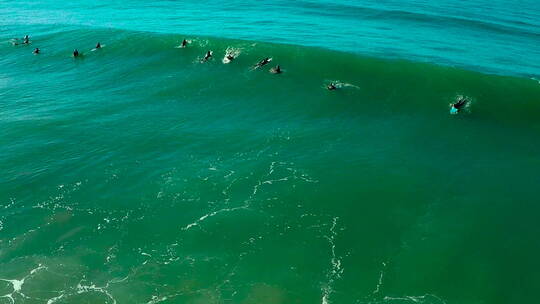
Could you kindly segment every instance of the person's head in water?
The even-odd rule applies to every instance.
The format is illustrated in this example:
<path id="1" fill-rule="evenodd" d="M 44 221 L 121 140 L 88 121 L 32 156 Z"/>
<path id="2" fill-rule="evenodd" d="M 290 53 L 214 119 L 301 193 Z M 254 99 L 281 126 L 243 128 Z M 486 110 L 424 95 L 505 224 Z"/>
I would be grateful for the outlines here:
<path id="1" fill-rule="evenodd" d="M 40 53 L 40 49 L 39 48 L 35 48 L 33 52 L 35 54 L 39 54 Z"/>
<path id="2" fill-rule="evenodd" d="M 328 83 L 327 89 L 330 90 L 336 90 L 337 88 L 334 83 L 330 83 L 329 85 Z"/>
<path id="3" fill-rule="evenodd" d="M 79 52 L 76 48 L 73 52 L 73 57 L 78 57 L 79 56 Z"/>
<path id="4" fill-rule="evenodd" d="M 100 42 L 98 42 L 95 48 L 97 49 L 101 48 L 101 46 Z"/>
<path id="5" fill-rule="evenodd" d="M 275 74 L 280 74 L 282 72 L 280 66 L 280 65 L 275 66 L 277 67 L 272 68 L 271 72 Z"/>

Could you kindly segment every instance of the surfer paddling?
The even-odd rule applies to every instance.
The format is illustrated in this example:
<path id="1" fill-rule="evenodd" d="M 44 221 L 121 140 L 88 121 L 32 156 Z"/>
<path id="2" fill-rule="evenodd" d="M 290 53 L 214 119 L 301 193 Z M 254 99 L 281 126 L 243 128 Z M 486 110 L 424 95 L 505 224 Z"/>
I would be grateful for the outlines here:
<path id="1" fill-rule="evenodd" d="M 80 56 L 81 55 L 77 49 L 76 48 L 73 52 L 73 57 L 75 58 Z"/>
<path id="2" fill-rule="evenodd" d="M 204 57 L 202 61 L 201 59 L 201 62 L 207 62 L 210 58 L 211 60 L 212 56 L 213 52 L 209 50 Z"/>
<path id="3" fill-rule="evenodd" d="M 33 54 L 37 55 L 38 54 L 40 53 L 40 49 L 39 48 L 35 48 L 33 52 Z"/>
<path id="4" fill-rule="evenodd" d="M 255 69 L 258 68 L 259 68 L 266 65 L 272 61 L 272 58 L 267 57 L 263 59 L 257 63 L 254 67 Z"/>
<path id="5" fill-rule="evenodd" d="M 333 83 L 331 83 L 327 85 L 327 89 L 331 91 L 336 90 L 337 88 L 335 84 Z"/>
<path id="6" fill-rule="evenodd" d="M 464 108 L 465 108 L 470 101 L 467 97 L 460 96 L 455 103 L 451 104 L 450 114 L 457 114 Z"/>

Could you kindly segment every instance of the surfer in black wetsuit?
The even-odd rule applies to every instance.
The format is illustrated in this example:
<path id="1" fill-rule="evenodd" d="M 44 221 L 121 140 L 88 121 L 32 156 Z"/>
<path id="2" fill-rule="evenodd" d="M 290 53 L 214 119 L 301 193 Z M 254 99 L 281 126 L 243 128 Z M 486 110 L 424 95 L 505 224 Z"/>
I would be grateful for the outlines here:
<path id="1" fill-rule="evenodd" d="M 33 54 L 39 54 L 40 53 L 40 49 L 39 48 L 35 48 L 33 52 Z"/>
<path id="2" fill-rule="evenodd" d="M 331 90 L 336 90 L 337 88 L 334 83 L 331 83 L 327 85 L 327 89 L 333 91 Z"/>
<path id="3" fill-rule="evenodd" d="M 188 42 L 186 41 L 188 40 L 184 39 L 183 40 L 181 44 L 181 47 L 184 48 L 186 47 Z"/>
<path id="4" fill-rule="evenodd" d="M 280 66 L 281 65 L 277 65 L 277 66 L 271 69 L 270 68 L 270 72 L 274 74 L 278 74 L 282 73 Z"/>
<path id="5" fill-rule="evenodd" d="M 95 48 L 96 49 L 100 49 L 101 47 L 101 46 L 100 42 L 98 42 Z"/>
<path id="6" fill-rule="evenodd" d="M 204 62 L 205 62 L 209 60 L 212 56 L 212 51 L 208 51 L 205 56 L 203 60 L 201 61 Z"/>
<path id="7" fill-rule="evenodd" d="M 271 58 L 267 57 L 268 58 L 265 58 L 257 63 L 254 67 L 257 68 L 261 67 L 267 64 L 271 61 Z"/>
<path id="8" fill-rule="evenodd" d="M 73 57 L 78 57 L 79 56 L 79 52 L 76 48 L 73 52 Z"/>
<path id="9" fill-rule="evenodd" d="M 227 54 L 226 57 L 229 61 L 231 61 L 235 59 L 234 55 L 230 54 Z"/>
<path id="10" fill-rule="evenodd" d="M 23 39 L 23 44 L 29 44 L 29 37 L 30 36 L 26 35 L 25 36 Z"/>
<path id="11" fill-rule="evenodd" d="M 453 112 L 457 113 L 468 104 L 469 100 L 468 98 L 464 97 L 459 97 L 457 101 L 454 103 L 453 103 L 451 107 L 452 107 Z"/>

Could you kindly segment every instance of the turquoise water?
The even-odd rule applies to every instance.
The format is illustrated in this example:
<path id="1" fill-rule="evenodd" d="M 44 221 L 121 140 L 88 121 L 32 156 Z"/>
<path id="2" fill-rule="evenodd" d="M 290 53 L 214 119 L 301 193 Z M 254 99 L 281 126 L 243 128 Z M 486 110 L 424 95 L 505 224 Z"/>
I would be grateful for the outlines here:
<path id="1" fill-rule="evenodd" d="M 469 1 L 458 6 L 454 1 L 385 2 L 337 1 L 331 4 L 314 1 L 207 2 L 135 1 L 111 4 L 4 1 L 0 7 L 0 246 L 0 303 L 479 303 L 535 303 L 540 282 L 538 185 L 540 181 L 540 93 L 539 74 L 539 11 L 537 2 Z M 471 97 L 471 105 L 458 115 L 449 115 L 449 105 L 459 94 Z M 285 71 L 279 75 L 268 73 L 269 66 L 254 71 L 251 66 L 267 55 Z M 10 38 L 30 34 L 32 45 L 10 45 Z M 220 62 L 228 48 L 240 53 L 229 65 Z M 204 64 L 199 61 L 207 50 L 214 50 L 214 58 Z M 328 82 L 338 83 L 341 88 L 331 92 L 324 88 Z M 185 37 L 191 41 L 186 49 L 175 48 Z M 70 57 L 76 47 L 84 54 L 80 59 Z M 98 40 L 106 47 L 90 51 Z M 36 46 L 43 53 L 31 55 Z"/>

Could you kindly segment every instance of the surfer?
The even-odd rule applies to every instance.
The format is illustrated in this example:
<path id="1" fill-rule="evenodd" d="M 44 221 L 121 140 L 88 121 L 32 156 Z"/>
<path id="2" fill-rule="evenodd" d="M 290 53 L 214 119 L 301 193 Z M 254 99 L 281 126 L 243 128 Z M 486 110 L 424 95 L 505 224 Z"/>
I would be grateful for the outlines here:
<path id="1" fill-rule="evenodd" d="M 280 66 L 281 65 L 277 65 L 276 67 L 270 69 L 270 72 L 274 74 L 278 74 L 282 73 Z"/>
<path id="2" fill-rule="evenodd" d="M 26 35 L 25 36 L 23 39 L 23 44 L 29 44 L 29 37 L 30 36 Z"/>
<path id="3" fill-rule="evenodd" d="M 33 52 L 33 54 L 39 54 L 40 53 L 40 49 L 39 48 L 35 48 Z"/>
<path id="4" fill-rule="evenodd" d="M 331 91 L 334 90 L 338 89 L 337 88 L 335 84 L 333 83 L 331 83 L 327 85 L 327 89 Z"/>
<path id="5" fill-rule="evenodd" d="M 73 57 L 78 57 L 80 55 L 78 50 L 76 48 L 73 52 Z"/>
<path id="6" fill-rule="evenodd" d="M 100 49 L 101 47 L 101 46 L 100 42 L 98 42 L 95 48 L 96 49 Z"/>
<path id="7" fill-rule="evenodd" d="M 257 63 L 254 67 L 257 68 L 261 67 L 268 64 L 272 59 L 268 57 L 266 58 L 265 58 Z"/>
<path id="8" fill-rule="evenodd" d="M 456 102 L 451 105 L 450 113 L 452 114 L 456 114 L 460 112 L 461 108 L 462 109 L 469 103 L 469 99 L 465 97 L 461 96 L 460 96 Z"/>
<path id="9" fill-rule="evenodd" d="M 209 60 L 212 56 L 212 54 L 213 52 L 209 50 L 206 54 L 203 60 L 201 61 L 204 62 L 205 62 Z"/>
<path id="10" fill-rule="evenodd" d="M 183 39 L 182 43 L 181 44 L 181 48 L 185 48 L 187 46 L 188 42 L 186 39 Z"/>
<path id="11" fill-rule="evenodd" d="M 235 58 L 233 54 L 227 54 L 226 56 L 226 60 L 227 59 L 230 61 L 234 60 Z"/>

